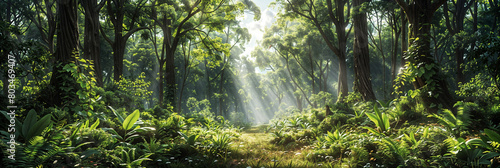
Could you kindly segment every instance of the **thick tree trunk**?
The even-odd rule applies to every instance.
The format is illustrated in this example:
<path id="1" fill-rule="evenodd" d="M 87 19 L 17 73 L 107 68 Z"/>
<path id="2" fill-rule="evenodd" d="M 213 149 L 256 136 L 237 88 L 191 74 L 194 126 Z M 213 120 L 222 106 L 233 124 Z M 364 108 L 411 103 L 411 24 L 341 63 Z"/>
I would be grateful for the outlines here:
<path id="1" fill-rule="evenodd" d="M 176 73 L 174 61 L 175 54 L 175 49 L 170 49 L 166 51 L 166 64 L 165 69 L 166 67 L 165 73 L 166 87 L 165 85 L 166 91 L 165 90 L 166 94 L 167 102 L 165 103 L 171 103 L 172 106 L 175 106 L 176 102 L 175 100 L 176 98 L 176 80 L 175 75 Z"/>
<path id="2" fill-rule="evenodd" d="M 338 97 L 339 97 L 338 101 L 343 102 L 343 100 L 348 94 L 347 75 L 347 65 L 345 59 L 345 57 L 339 57 L 340 61 L 339 62 L 339 67 L 338 80 L 339 86 Z"/>
<path id="3" fill-rule="evenodd" d="M 99 20 L 99 15 L 100 7 L 98 7 L 97 0 L 86 0 L 81 2 L 83 7 L 85 11 L 85 20 L 84 43 L 84 58 L 88 59 L 93 60 L 94 69 L 97 86 L 101 87 L 103 86 L 102 73 L 100 62 L 100 42 L 99 29 L 100 25 Z"/>
<path id="4" fill-rule="evenodd" d="M 415 89 L 423 89 L 420 98 L 420 102 L 430 111 L 435 113 L 438 109 L 438 105 L 442 105 L 444 108 L 451 109 L 453 108 L 454 101 L 448 89 L 448 86 L 446 81 L 442 75 L 439 67 L 430 53 L 430 39 L 429 37 L 431 25 L 431 21 L 434 13 L 446 0 L 437 1 L 433 3 L 429 0 L 413 1 L 415 2 L 409 5 L 401 0 L 397 0 L 398 4 L 404 9 L 410 25 L 410 47 L 408 61 L 419 68 L 425 68 L 425 73 L 421 75 L 416 75 L 415 80 L 413 83 Z M 426 68 L 425 65 L 429 65 L 430 69 Z"/>
<path id="5" fill-rule="evenodd" d="M 120 26 L 116 26 L 118 27 L 115 27 L 115 39 L 112 47 L 113 49 L 113 53 L 114 77 L 114 81 L 116 82 L 120 81 L 123 74 L 123 63 L 125 48 L 125 40 L 121 37 L 123 29 L 124 28 Z"/>
<path id="6" fill-rule="evenodd" d="M 75 85 L 76 85 L 76 81 L 69 72 L 62 72 L 63 67 L 67 64 L 74 60 L 74 56 L 78 54 L 78 36 L 77 11 L 77 0 L 59 0 L 58 3 L 58 7 L 59 29 L 57 32 L 57 41 L 58 41 L 56 50 L 54 54 L 55 62 L 56 64 L 53 69 L 53 74 L 50 83 L 50 85 L 54 91 L 53 93 L 52 100 L 51 105 L 59 106 L 63 105 L 64 101 L 72 101 L 72 99 L 77 98 L 75 95 L 76 90 Z M 63 88 L 73 87 L 69 90 Z"/>
<path id="7" fill-rule="evenodd" d="M 337 33 L 339 34 L 339 39 L 338 37 L 339 43 L 339 56 L 338 54 L 339 62 L 339 94 L 338 96 L 340 101 L 343 101 L 343 98 L 348 96 L 347 72 L 346 53 L 345 48 L 347 48 L 347 39 L 345 36 L 346 33 L 344 28 L 340 28 L 342 29 L 340 30 L 337 29 Z"/>
<path id="8" fill-rule="evenodd" d="M 353 16 L 354 32 L 354 39 L 353 50 L 354 60 L 355 82 L 355 87 L 360 93 L 364 101 L 372 101 L 376 99 L 372 87 L 371 81 L 370 66 L 369 62 L 370 62 L 368 43 L 368 31 L 366 12 L 359 10 L 359 9 L 364 2 L 367 2 L 367 0 L 353 0 L 354 12 Z"/>
<path id="9" fill-rule="evenodd" d="M 338 90 L 337 88 L 338 97 L 337 101 L 342 102 L 344 98 L 348 95 L 347 75 L 346 56 L 347 40 L 346 33 L 345 29 L 347 25 L 344 12 L 345 5 L 347 1 L 343 0 L 335 0 L 335 6 L 333 5 L 332 0 L 327 0 L 328 15 L 335 26 L 335 31 L 337 34 L 337 44 L 336 46 L 324 30 L 317 18 L 310 14 L 310 18 L 314 23 L 330 50 L 333 51 L 338 58 L 339 62 L 338 81 Z M 350 10 L 349 4 L 347 5 L 348 11 Z M 347 19 L 351 13 L 348 12 Z"/>

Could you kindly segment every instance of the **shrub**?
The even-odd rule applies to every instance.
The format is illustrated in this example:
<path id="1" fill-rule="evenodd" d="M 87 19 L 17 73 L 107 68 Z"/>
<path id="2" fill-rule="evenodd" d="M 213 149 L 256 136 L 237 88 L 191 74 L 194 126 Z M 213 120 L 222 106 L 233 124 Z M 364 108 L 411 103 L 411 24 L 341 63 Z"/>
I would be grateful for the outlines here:
<path id="1" fill-rule="evenodd" d="M 464 130 L 465 132 L 471 123 L 470 120 L 470 116 L 468 112 L 463 109 L 462 103 L 459 102 L 454 105 L 458 106 L 456 115 L 450 110 L 446 109 L 442 110 L 440 114 L 432 114 L 427 117 L 430 117 L 437 118 L 439 122 L 440 123 L 446 128 L 448 132 L 457 137 L 460 137 L 463 133 Z"/>
<path id="2" fill-rule="evenodd" d="M 335 113 L 332 115 L 327 117 L 320 123 L 319 128 L 320 131 L 323 132 L 331 131 L 332 130 L 339 125 L 343 125 L 346 124 L 348 118 L 349 118 L 346 114 L 342 113 Z"/>

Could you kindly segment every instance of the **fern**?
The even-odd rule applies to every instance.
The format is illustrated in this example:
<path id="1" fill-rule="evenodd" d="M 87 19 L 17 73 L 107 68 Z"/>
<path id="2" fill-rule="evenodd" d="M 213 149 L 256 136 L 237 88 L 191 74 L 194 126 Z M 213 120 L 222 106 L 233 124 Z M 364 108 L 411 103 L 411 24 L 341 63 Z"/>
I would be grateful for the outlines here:
<path id="1" fill-rule="evenodd" d="M 428 115 L 428 117 L 432 117 L 438 119 L 438 122 L 444 126 L 446 130 L 454 135 L 454 136 L 459 137 L 462 131 L 467 130 L 470 124 L 470 117 L 468 112 L 464 111 L 464 108 L 460 105 L 462 105 L 462 103 L 458 103 L 454 105 L 456 106 L 454 107 L 458 106 L 457 111 L 457 115 L 454 115 L 452 111 L 448 109 L 444 109 L 441 113 L 442 114 L 434 114 Z"/>

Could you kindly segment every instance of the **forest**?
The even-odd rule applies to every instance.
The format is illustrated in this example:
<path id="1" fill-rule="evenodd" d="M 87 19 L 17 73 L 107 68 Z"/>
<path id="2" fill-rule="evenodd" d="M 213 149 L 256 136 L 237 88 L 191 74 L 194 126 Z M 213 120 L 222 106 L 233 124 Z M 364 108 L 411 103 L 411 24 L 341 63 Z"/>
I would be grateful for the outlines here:
<path id="1" fill-rule="evenodd" d="M 449 168 L 473 167 L 500 168 L 500 0 L 157 0 L 0 0 L 0 109 L 0 167 L 113 167 L 270 168 L 323 167 L 327 168 L 424 167 Z"/>

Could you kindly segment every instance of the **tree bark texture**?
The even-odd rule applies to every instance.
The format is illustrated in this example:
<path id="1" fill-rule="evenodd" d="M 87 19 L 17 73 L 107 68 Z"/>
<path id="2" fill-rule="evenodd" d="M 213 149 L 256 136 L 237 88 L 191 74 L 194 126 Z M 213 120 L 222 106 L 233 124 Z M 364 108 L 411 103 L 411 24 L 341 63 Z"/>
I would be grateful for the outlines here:
<path id="1" fill-rule="evenodd" d="M 376 99 L 372 87 L 371 81 L 370 66 L 369 62 L 370 62 L 368 43 L 368 32 L 366 12 L 360 10 L 361 5 L 368 0 L 353 0 L 354 14 L 353 12 L 354 36 L 353 53 L 354 57 L 355 87 L 365 101 L 372 101 Z"/>
<path id="2" fill-rule="evenodd" d="M 63 105 L 63 101 L 74 98 L 76 89 L 75 90 L 76 81 L 69 72 L 62 72 L 64 66 L 74 60 L 74 55 L 78 55 L 79 38 L 78 40 L 79 31 L 78 33 L 77 10 L 77 0 L 59 0 L 57 6 L 58 4 L 58 18 L 57 45 L 56 50 L 54 54 L 55 61 L 55 65 L 53 69 L 53 74 L 50 83 L 50 85 L 54 91 L 50 105 L 60 106 Z M 65 90 L 68 87 L 73 87 L 73 89 Z"/>
<path id="3" fill-rule="evenodd" d="M 97 86 L 101 87 L 103 86 L 102 73 L 100 61 L 100 42 L 99 29 L 100 25 L 99 20 L 99 15 L 100 7 L 96 0 L 86 0 L 81 2 L 85 12 L 85 18 L 84 41 L 84 58 L 87 59 L 93 60 L 94 69 Z"/>
<path id="4" fill-rule="evenodd" d="M 175 51 L 177 47 L 177 43 L 175 47 L 176 48 L 172 48 L 167 51 L 166 60 L 165 73 L 165 77 L 166 83 L 165 81 L 166 87 L 165 85 L 166 91 L 165 89 L 166 95 L 165 93 L 167 104 L 170 103 L 174 106 L 176 105 L 176 89 L 177 91 L 176 82 L 176 73 L 174 61 L 175 55 Z"/>

